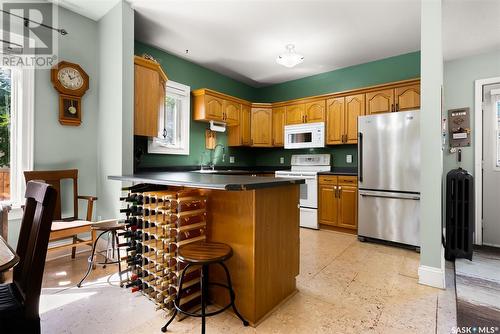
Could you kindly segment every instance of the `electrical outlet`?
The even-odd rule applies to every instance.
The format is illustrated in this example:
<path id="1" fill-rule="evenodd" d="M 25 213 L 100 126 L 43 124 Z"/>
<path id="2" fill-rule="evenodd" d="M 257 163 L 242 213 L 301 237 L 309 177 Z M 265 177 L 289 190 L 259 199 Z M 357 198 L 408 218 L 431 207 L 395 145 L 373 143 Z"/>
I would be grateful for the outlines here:
<path id="1" fill-rule="evenodd" d="M 350 155 L 346 155 L 346 163 L 350 163 L 348 164 L 352 163 L 352 157 L 354 156 Z"/>
<path id="2" fill-rule="evenodd" d="M 230 164 L 235 163 L 235 157 L 234 156 L 230 156 L 230 160 L 229 158 L 230 161 L 228 162 L 232 163 Z"/>
<path id="3" fill-rule="evenodd" d="M 284 157 L 280 157 L 280 164 L 284 164 Z"/>

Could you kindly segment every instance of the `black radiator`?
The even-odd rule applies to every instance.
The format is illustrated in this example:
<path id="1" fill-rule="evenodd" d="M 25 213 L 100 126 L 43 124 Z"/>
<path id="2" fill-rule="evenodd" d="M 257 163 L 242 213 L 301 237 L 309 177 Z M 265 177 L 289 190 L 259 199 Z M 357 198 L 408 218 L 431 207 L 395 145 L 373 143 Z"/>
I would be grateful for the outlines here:
<path id="1" fill-rule="evenodd" d="M 465 170 L 461 168 L 450 171 L 447 175 L 446 182 L 446 231 L 445 258 L 452 261 L 456 258 L 466 258 L 472 261 L 472 248 L 474 225 L 474 194 L 473 177 Z"/>

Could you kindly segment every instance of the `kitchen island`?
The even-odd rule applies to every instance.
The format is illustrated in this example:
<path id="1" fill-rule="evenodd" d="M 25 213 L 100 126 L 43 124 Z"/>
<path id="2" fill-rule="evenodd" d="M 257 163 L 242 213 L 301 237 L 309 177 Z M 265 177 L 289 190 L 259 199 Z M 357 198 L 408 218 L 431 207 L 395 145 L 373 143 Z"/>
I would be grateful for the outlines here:
<path id="1" fill-rule="evenodd" d="M 127 182 L 155 184 L 176 187 L 197 188 L 207 198 L 206 240 L 226 243 L 232 247 L 234 254 L 227 262 L 236 296 L 236 303 L 239 310 L 252 325 L 256 325 L 266 317 L 272 310 L 296 291 L 296 277 L 299 272 L 299 187 L 305 180 L 296 179 L 257 177 L 238 175 L 215 175 L 190 172 L 157 172 L 123 176 L 109 176 L 110 179 Z M 229 301 L 228 292 L 214 287 L 211 291 L 211 299 L 215 304 L 224 305 Z M 217 266 L 212 266 L 210 273 L 210 281 L 223 282 L 223 274 Z"/>

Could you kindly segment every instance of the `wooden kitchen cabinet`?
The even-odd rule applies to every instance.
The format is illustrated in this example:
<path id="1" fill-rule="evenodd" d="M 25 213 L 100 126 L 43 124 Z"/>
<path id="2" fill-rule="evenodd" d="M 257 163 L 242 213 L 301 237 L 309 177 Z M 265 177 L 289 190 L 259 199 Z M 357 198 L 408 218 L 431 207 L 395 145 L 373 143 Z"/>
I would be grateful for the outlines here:
<path id="1" fill-rule="evenodd" d="M 320 223 L 323 224 L 334 226 L 338 225 L 338 201 L 336 197 L 336 193 L 337 189 L 336 185 L 326 184 L 320 184 L 318 190 L 319 188 L 319 194 L 318 198 L 319 202 L 318 209 L 318 218 Z"/>
<path id="2" fill-rule="evenodd" d="M 292 105 L 286 106 L 286 125 L 299 124 L 304 123 L 304 118 L 305 104 L 295 104 L 297 105 Z"/>
<path id="3" fill-rule="evenodd" d="M 357 197 L 358 193 L 357 182 L 357 177 L 353 176 L 320 175 L 319 179 L 318 198 L 318 215 L 319 223 L 322 224 L 345 229 L 353 230 L 357 230 Z"/>
<path id="4" fill-rule="evenodd" d="M 311 102 L 286 106 L 286 125 L 299 124 L 308 123 L 323 122 L 325 119 L 326 100 L 320 100 Z"/>
<path id="5" fill-rule="evenodd" d="M 338 219 L 337 223 L 339 227 L 348 228 L 355 230 L 357 229 L 357 187 L 348 185 L 339 184 L 338 195 L 338 202 L 339 206 L 338 215 Z"/>
<path id="6" fill-rule="evenodd" d="M 241 104 L 233 101 L 228 100 L 224 100 L 223 103 L 223 121 L 227 123 L 229 125 L 234 125 L 239 124 L 239 121 L 241 109 Z"/>
<path id="7" fill-rule="evenodd" d="M 394 88 L 370 92 L 366 93 L 366 114 L 368 115 L 417 109 L 420 107 L 420 84 L 413 84 L 411 85 L 403 86 Z"/>
<path id="8" fill-rule="evenodd" d="M 242 105 L 241 108 L 238 125 L 228 126 L 227 130 L 228 136 L 227 138 L 228 142 L 228 146 L 251 146 L 251 109 L 249 105 Z"/>
<path id="9" fill-rule="evenodd" d="M 416 109 L 420 108 L 420 84 L 413 84 L 415 85 L 404 86 L 396 88 L 395 91 L 396 111 L 402 111 Z"/>
<path id="10" fill-rule="evenodd" d="M 325 120 L 325 111 L 326 101 L 324 100 L 319 100 L 321 101 L 316 101 L 308 103 L 306 103 L 305 108 L 305 123 L 309 123 L 322 122 Z"/>
<path id="11" fill-rule="evenodd" d="M 284 147 L 284 137 L 285 115 L 285 107 L 277 107 L 272 109 L 272 145 L 276 147 Z"/>
<path id="12" fill-rule="evenodd" d="M 394 89 L 386 89 L 384 90 L 370 92 L 366 93 L 366 114 L 370 115 L 382 113 L 386 113 L 394 111 Z"/>
<path id="13" fill-rule="evenodd" d="M 223 100 L 219 98 L 210 95 L 206 95 L 205 98 L 205 105 L 207 118 L 211 120 L 218 121 L 223 121 Z"/>
<path id="14" fill-rule="evenodd" d="M 357 126 L 358 116 L 364 115 L 365 105 L 365 98 L 364 93 L 350 96 L 329 99 L 327 102 L 327 135 L 326 143 L 331 145 L 340 144 L 357 144 Z"/>
<path id="15" fill-rule="evenodd" d="M 153 137 L 158 137 L 159 119 L 159 115 L 164 112 L 165 104 L 165 88 L 167 77 L 159 64 L 151 60 L 146 59 L 135 55 L 134 60 L 134 135 Z"/>
<path id="16" fill-rule="evenodd" d="M 341 144 L 343 139 L 344 129 L 345 99 L 343 96 L 338 98 L 332 98 L 327 100 L 326 107 L 326 144 Z"/>
<path id="17" fill-rule="evenodd" d="M 251 146 L 256 147 L 272 147 L 272 109 L 270 108 L 255 107 L 254 109 L 252 106 L 251 115 Z"/>
<path id="18" fill-rule="evenodd" d="M 192 92 L 193 98 L 193 120 L 208 122 L 211 121 L 223 122 L 230 126 L 239 125 L 240 117 L 242 106 L 249 103 L 249 102 L 224 94 L 208 89 L 199 89 Z"/>

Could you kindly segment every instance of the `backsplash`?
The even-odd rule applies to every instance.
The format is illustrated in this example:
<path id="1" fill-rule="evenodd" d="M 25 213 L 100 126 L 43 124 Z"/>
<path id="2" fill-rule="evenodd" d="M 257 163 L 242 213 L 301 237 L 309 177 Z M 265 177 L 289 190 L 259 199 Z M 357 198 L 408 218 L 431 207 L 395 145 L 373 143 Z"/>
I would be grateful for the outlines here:
<path id="1" fill-rule="evenodd" d="M 342 145 L 313 149 L 298 149 L 288 150 L 281 148 L 260 148 L 238 147 L 227 147 L 227 135 L 224 133 L 217 133 L 217 143 L 222 143 L 225 147 L 225 161 L 222 161 L 222 150 L 218 149 L 215 157 L 216 165 L 233 166 L 289 166 L 293 154 L 332 154 L 332 165 L 336 167 L 357 167 L 357 145 Z M 206 150 L 204 146 L 204 140 L 199 140 L 191 141 L 190 146 L 190 155 L 147 154 L 147 138 L 143 137 L 135 136 L 134 140 L 135 152 L 139 150 L 143 152 L 138 161 L 137 169 L 149 167 L 184 166 L 191 166 L 200 165 L 202 157 L 205 165 L 209 164 L 211 155 L 211 150 Z M 195 124 L 192 123 L 191 131 L 196 133 L 199 138 L 204 138 L 204 131 L 206 127 L 205 123 Z M 352 155 L 352 163 L 346 163 L 346 155 Z M 232 165 L 229 161 L 231 155 L 236 160 Z M 284 164 L 280 163 L 280 157 L 284 157 Z M 196 137 L 192 135 L 191 138 Z"/>

